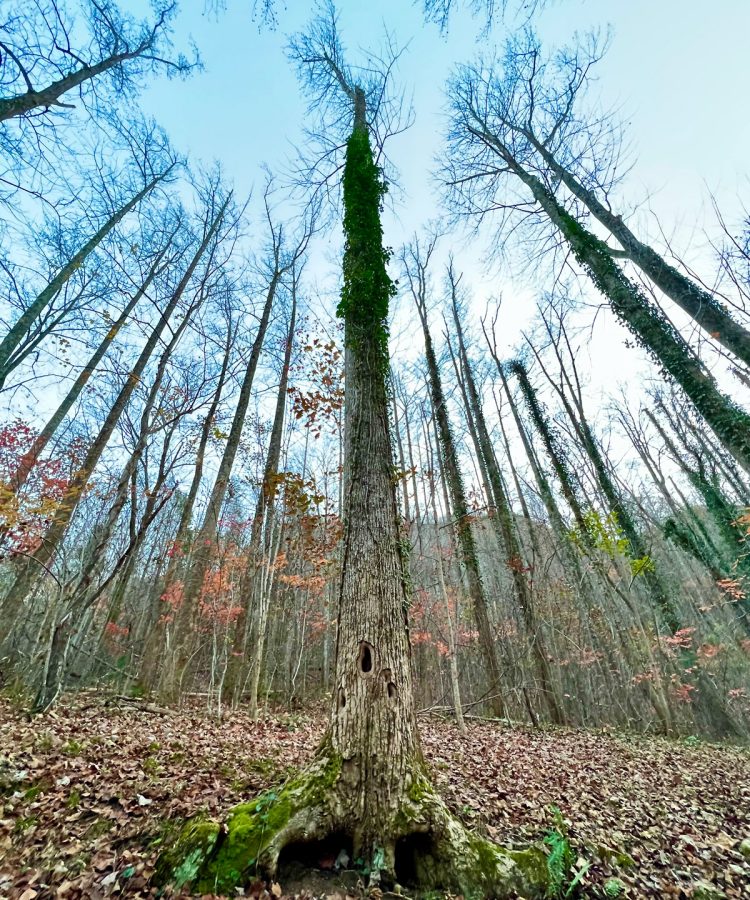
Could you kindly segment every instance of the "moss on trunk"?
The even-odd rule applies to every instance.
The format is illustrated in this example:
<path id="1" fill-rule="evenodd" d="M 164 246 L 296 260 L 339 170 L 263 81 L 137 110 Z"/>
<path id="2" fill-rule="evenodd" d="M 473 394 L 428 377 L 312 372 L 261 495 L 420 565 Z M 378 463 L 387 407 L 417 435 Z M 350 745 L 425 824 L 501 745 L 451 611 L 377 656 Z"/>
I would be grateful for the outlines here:
<path id="1" fill-rule="evenodd" d="M 222 822 L 199 816 L 185 824 L 161 857 L 154 878 L 155 885 L 188 888 L 196 892 L 234 894 L 234 890 L 260 877 L 272 879 L 277 876 L 280 853 L 289 845 L 323 840 L 334 834 L 355 834 L 351 810 L 347 807 L 342 762 L 327 742 L 312 764 L 284 786 L 260 795 L 256 800 L 235 806 Z M 460 894 L 467 898 L 523 896 L 530 899 L 547 897 L 550 880 L 545 849 L 540 845 L 521 850 L 505 849 L 466 829 L 452 814 L 432 786 L 421 765 L 416 763 L 406 795 L 381 836 L 377 871 L 369 863 L 370 879 L 388 887 L 397 880 L 408 881 L 423 891 L 442 890 Z"/>

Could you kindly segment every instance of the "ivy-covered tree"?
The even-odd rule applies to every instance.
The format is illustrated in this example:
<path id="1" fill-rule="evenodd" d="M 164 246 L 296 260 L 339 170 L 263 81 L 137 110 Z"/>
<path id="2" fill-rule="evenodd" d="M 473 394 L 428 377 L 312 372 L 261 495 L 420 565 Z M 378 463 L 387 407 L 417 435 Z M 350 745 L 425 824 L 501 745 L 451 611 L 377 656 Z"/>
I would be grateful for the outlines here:
<path id="1" fill-rule="evenodd" d="M 532 170 L 526 161 L 526 154 L 507 139 L 502 124 L 496 121 L 493 97 L 498 85 L 490 75 L 468 68 L 459 72 L 450 85 L 453 119 L 449 139 L 449 153 L 446 171 L 455 208 L 471 215 L 484 215 L 490 210 L 528 210 L 530 199 L 533 211 L 546 218 L 562 237 L 579 266 L 609 303 L 613 312 L 666 375 L 679 385 L 723 445 L 746 470 L 750 472 L 750 415 L 720 389 L 715 379 L 661 310 L 649 301 L 642 289 L 628 277 L 614 258 L 607 244 L 567 211 L 541 177 Z M 510 191 L 520 186 L 520 197 L 512 198 L 503 193 L 507 186 Z"/>
<path id="2" fill-rule="evenodd" d="M 325 93 L 335 85 L 354 124 L 346 142 L 343 179 L 344 233 L 343 286 L 338 311 L 346 325 L 346 363 L 343 541 L 334 687 L 328 728 L 311 765 L 280 789 L 232 811 L 224 823 L 206 821 L 189 825 L 173 850 L 161 859 L 163 878 L 192 883 L 197 890 L 228 891 L 251 878 L 258 869 L 274 875 L 282 849 L 296 842 L 322 841 L 334 834 L 346 836 L 374 886 L 392 884 L 403 865 L 427 888 L 444 888 L 470 896 L 510 897 L 517 891 L 528 897 L 544 897 L 547 884 L 546 860 L 542 850 L 506 851 L 467 831 L 450 813 L 429 781 L 419 746 L 412 682 L 407 614 L 409 599 L 397 510 L 389 418 L 387 313 L 395 289 L 387 271 L 388 251 L 383 247 L 380 211 L 386 184 L 373 158 L 367 91 L 345 64 L 336 33 L 335 12 L 331 6 L 297 45 L 303 65 L 310 66 L 309 84 Z"/>

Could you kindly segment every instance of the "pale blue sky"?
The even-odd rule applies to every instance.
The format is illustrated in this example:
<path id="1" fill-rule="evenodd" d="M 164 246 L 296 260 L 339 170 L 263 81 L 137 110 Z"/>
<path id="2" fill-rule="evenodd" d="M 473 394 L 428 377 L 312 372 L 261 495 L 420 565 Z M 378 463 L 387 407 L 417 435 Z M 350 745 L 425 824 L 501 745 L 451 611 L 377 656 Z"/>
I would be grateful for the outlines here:
<path id="1" fill-rule="evenodd" d="M 702 199 L 704 181 L 712 188 L 733 194 L 747 176 L 747 148 L 750 144 L 750 118 L 743 114 L 750 82 L 750 4 L 745 0 L 717 0 L 711 4 L 689 0 L 559 0 L 539 18 L 538 27 L 545 43 L 560 43 L 593 26 L 612 26 L 615 35 L 611 49 L 598 71 L 604 100 L 621 106 L 630 124 L 628 132 L 637 160 L 632 182 L 665 195 L 676 217 L 694 215 L 694 201 Z M 295 77 L 283 54 L 286 34 L 304 26 L 314 5 L 306 0 L 292 0 L 280 11 L 278 31 L 259 30 L 249 14 L 249 0 L 229 0 L 226 12 L 216 18 L 202 14 L 203 0 L 184 0 L 178 22 L 179 40 L 191 33 L 199 47 L 207 70 L 186 81 L 156 80 L 144 95 L 144 105 L 167 129 L 178 148 L 204 160 L 220 159 L 241 193 L 258 180 L 258 162 L 273 164 L 285 151 L 285 142 L 298 140 L 304 109 Z M 453 64 L 470 58 L 480 48 L 502 40 L 505 30 L 502 25 L 477 43 L 478 24 L 465 13 L 455 14 L 449 35 L 441 38 L 434 26 L 424 26 L 419 8 L 404 0 L 382 0 L 368 4 L 340 0 L 341 35 L 354 56 L 359 46 L 371 46 L 385 23 L 402 43 L 412 41 L 399 72 L 405 89 L 414 91 L 417 120 L 411 132 L 395 142 L 391 150 L 402 171 L 402 181 L 410 196 L 422 190 L 428 162 L 438 148 L 443 84 Z M 415 207 L 403 214 L 418 223 L 423 212 Z"/>
<path id="2" fill-rule="evenodd" d="M 729 222 L 739 221 L 743 199 L 750 206 L 750 118 L 745 114 L 750 72 L 750 2 L 746 0 L 626 0 L 558 0 L 538 20 L 537 27 L 546 45 L 568 42 L 576 31 L 612 26 L 613 40 L 608 56 L 599 67 L 599 87 L 603 103 L 621 108 L 634 165 L 624 188 L 629 208 L 643 203 L 639 224 L 654 236 L 658 233 L 651 210 L 689 262 L 708 265 L 703 225 L 713 223 L 707 194 L 714 191 Z M 261 183 L 260 163 L 280 168 L 305 123 L 304 104 L 295 75 L 284 54 L 286 35 L 304 26 L 314 5 L 306 0 L 289 0 L 286 10 L 280 9 L 278 31 L 260 30 L 251 18 L 249 0 L 228 0 L 228 9 L 218 17 L 202 15 L 203 0 L 184 0 L 178 24 L 178 43 L 191 33 L 203 56 L 205 71 L 186 81 L 157 81 L 144 93 L 143 104 L 166 128 L 177 148 L 195 160 L 219 160 L 241 196 Z M 429 175 L 442 135 L 443 87 L 453 65 L 503 40 L 507 29 L 500 23 L 489 38 L 476 39 L 481 25 L 460 8 L 445 38 L 432 26 L 424 25 L 419 8 L 406 0 L 364 3 L 340 0 L 341 34 L 352 55 L 377 41 L 385 22 L 400 43 L 411 42 L 398 73 L 402 86 L 414 95 L 416 122 L 411 131 L 393 140 L 389 153 L 398 167 L 403 193 L 393 215 L 386 218 L 386 241 L 394 247 L 438 212 L 436 188 Z M 483 309 L 485 296 L 502 294 L 507 343 L 514 342 L 533 308 L 533 294 L 522 284 L 482 276 L 469 250 L 457 250 L 458 264 L 466 268 Z M 644 368 L 633 351 L 624 351 L 622 334 L 602 315 L 591 351 L 592 378 L 599 387 L 613 390 L 617 375 Z"/>

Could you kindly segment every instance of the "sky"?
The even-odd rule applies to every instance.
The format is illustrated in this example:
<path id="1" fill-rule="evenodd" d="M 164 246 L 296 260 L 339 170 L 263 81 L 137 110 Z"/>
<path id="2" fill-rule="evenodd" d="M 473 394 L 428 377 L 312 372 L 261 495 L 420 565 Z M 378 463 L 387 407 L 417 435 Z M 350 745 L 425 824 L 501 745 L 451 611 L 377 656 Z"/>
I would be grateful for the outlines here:
<path id="1" fill-rule="evenodd" d="M 560 45 L 590 28 L 612 29 L 611 50 L 598 68 L 597 92 L 604 108 L 616 108 L 625 123 L 631 170 L 621 195 L 629 213 L 634 209 L 640 236 L 657 237 L 661 228 L 687 260 L 710 274 L 711 259 L 703 227 L 715 228 L 709 198 L 714 193 L 728 223 L 740 221 L 744 202 L 750 209 L 750 171 L 746 149 L 750 143 L 750 117 L 742 114 L 750 72 L 747 36 L 750 32 L 750 4 L 745 0 L 716 0 L 712 4 L 687 0 L 556 0 L 538 18 L 535 25 L 546 47 Z M 262 185 L 261 163 L 281 170 L 310 121 L 296 76 L 284 50 L 288 35 L 304 27 L 314 7 L 308 0 L 290 0 L 279 10 L 277 30 L 262 29 L 252 17 L 250 0 L 230 0 L 219 15 L 205 14 L 202 0 L 183 0 L 175 42 L 179 48 L 191 36 L 199 49 L 206 69 L 185 81 L 156 79 L 143 94 L 142 106 L 164 126 L 179 151 L 188 154 L 193 162 L 219 160 L 240 197 Z M 445 82 L 453 67 L 501 44 L 512 21 L 498 23 L 489 36 L 459 3 L 446 36 L 424 23 L 420 8 L 405 0 L 339 0 L 340 34 L 352 61 L 361 60 L 366 49 L 376 47 L 386 26 L 406 48 L 396 80 L 414 100 L 415 125 L 392 140 L 388 153 L 398 169 L 398 190 L 384 220 L 386 243 L 396 247 L 440 213 L 439 188 L 433 173 L 445 125 Z M 500 268 L 488 271 L 482 266 L 478 243 L 455 236 L 443 242 L 443 252 L 453 251 L 475 298 L 470 311 L 477 318 L 488 298 L 503 297 L 501 324 L 504 346 L 513 346 L 530 323 L 540 286 L 522 264 L 511 273 Z M 601 394 L 616 391 L 618 382 L 650 369 L 644 359 L 624 346 L 625 335 L 608 313 L 596 316 L 596 327 L 588 348 L 591 382 Z M 414 355 L 420 347 L 404 324 L 395 329 L 394 354 Z M 330 257 L 312 268 L 316 278 L 324 278 L 323 267 L 336 268 Z"/>

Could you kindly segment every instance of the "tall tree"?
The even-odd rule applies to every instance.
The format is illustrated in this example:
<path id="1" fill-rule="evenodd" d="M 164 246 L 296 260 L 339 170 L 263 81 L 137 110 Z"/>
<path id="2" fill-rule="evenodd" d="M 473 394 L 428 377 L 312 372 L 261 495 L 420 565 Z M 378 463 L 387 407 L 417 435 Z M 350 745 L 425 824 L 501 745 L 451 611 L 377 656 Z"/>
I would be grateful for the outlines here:
<path id="1" fill-rule="evenodd" d="M 226 702 L 238 704 L 250 669 L 249 708 L 252 716 L 257 717 L 260 676 L 264 655 L 270 598 L 266 589 L 265 572 L 273 565 L 272 542 L 275 503 L 279 485 L 279 474 L 289 375 L 297 316 L 297 273 L 293 273 L 292 301 L 273 422 L 270 435 L 262 479 L 251 527 L 248 562 L 248 567 L 243 584 L 243 605 L 235 626 L 235 634 L 222 690 Z M 252 659 L 245 658 L 252 647 Z"/>
<path id="2" fill-rule="evenodd" d="M 612 206 L 611 195 L 620 152 L 617 126 L 599 113 L 591 116 L 591 121 L 578 109 L 585 94 L 591 70 L 600 61 L 606 49 L 593 34 L 546 58 L 534 32 L 527 30 L 507 42 L 504 56 L 502 80 L 492 82 L 491 101 L 493 127 L 502 132 L 504 141 L 529 170 L 534 169 L 545 184 L 552 187 L 561 185 L 620 243 L 620 249 L 608 248 L 612 257 L 629 259 L 671 300 L 746 366 L 750 366 L 750 331 L 736 320 L 721 300 L 671 263 L 651 246 L 641 241 Z"/>
<path id="3" fill-rule="evenodd" d="M 344 64 L 333 7 L 328 7 L 328 16 L 317 18 L 309 32 L 295 42 L 295 52 L 319 101 L 340 98 L 339 110 L 353 116 L 353 127 L 347 141 L 343 181 L 345 247 L 340 311 L 346 326 L 346 370 L 343 557 L 338 612 L 335 683 L 329 727 L 312 764 L 277 793 L 248 806 L 235 808 L 224 824 L 209 822 L 188 828 L 172 856 L 166 854 L 161 867 L 168 879 L 183 871 L 198 889 L 227 890 L 250 877 L 256 866 L 273 874 L 282 848 L 292 842 L 321 840 L 336 832 L 350 837 L 355 855 L 362 857 L 372 883 L 393 881 L 400 865 L 409 866 L 426 886 L 448 887 L 466 894 L 506 897 L 516 888 L 527 896 L 542 896 L 546 887 L 545 857 L 534 850 L 521 854 L 503 850 L 466 831 L 451 815 L 427 779 L 419 747 L 411 677 L 406 576 L 400 544 L 386 386 L 388 367 L 387 313 L 394 289 L 386 269 L 388 254 L 383 248 L 380 210 L 385 185 L 371 153 L 367 93 Z"/>
<path id="4" fill-rule="evenodd" d="M 434 239 L 424 251 L 415 240 L 405 252 L 403 260 L 410 288 L 422 326 L 429 385 L 445 476 L 450 498 L 462 564 L 472 604 L 489 681 L 489 702 L 496 716 L 503 716 L 504 710 L 500 670 L 497 648 L 489 615 L 489 606 L 480 570 L 475 538 L 465 489 L 438 364 L 427 317 L 428 266 L 435 244 Z"/>
<path id="5" fill-rule="evenodd" d="M 99 0 L 89 3 L 84 26 L 77 22 L 62 0 L 47 0 L 30 6 L 14 0 L 2 11 L 7 17 L 0 35 L 0 50 L 4 56 L 0 86 L 0 122 L 22 117 L 43 116 L 75 107 L 69 95 L 78 88 L 78 97 L 88 104 L 90 83 L 109 73 L 116 93 L 133 92 L 146 72 L 164 70 L 171 74 L 186 74 L 195 66 L 183 54 L 171 60 L 168 56 L 172 23 L 177 7 L 175 2 L 162 0 L 156 5 L 154 21 L 137 23 L 121 12 L 112 0 Z"/>
<path id="6" fill-rule="evenodd" d="M 175 166 L 171 164 L 166 170 L 148 179 L 147 183 L 126 203 L 109 216 L 94 235 L 77 251 L 48 284 L 26 308 L 0 343 L 0 389 L 4 384 L 8 376 L 14 367 L 13 355 L 21 343 L 27 331 L 74 273 L 119 223 L 130 212 L 153 190 L 156 185 L 167 177 Z"/>
<path id="7" fill-rule="evenodd" d="M 485 419 L 479 392 L 467 352 L 459 313 L 458 288 L 460 278 L 450 264 L 447 275 L 451 296 L 451 306 L 469 407 L 467 413 L 474 421 L 477 443 L 477 453 L 484 461 L 490 484 L 501 541 L 506 557 L 506 565 L 511 575 L 516 601 L 521 612 L 530 640 L 540 679 L 544 703 L 552 721 L 564 725 L 565 717 L 557 688 L 553 680 L 544 635 L 536 613 L 532 591 L 524 569 L 522 552 L 516 529 L 516 524 Z"/>
<path id="8" fill-rule="evenodd" d="M 585 414 L 582 395 L 575 367 L 575 358 L 568 342 L 563 320 L 558 321 L 558 333 L 554 332 L 548 320 L 543 317 L 544 324 L 559 365 L 562 378 L 567 386 L 567 393 L 548 372 L 538 352 L 534 351 L 541 368 L 560 399 L 580 444 L 592 464 L 597 480 L 617 527 L 623 531 L 627 544 L 626 555 L 630 558 L 634 573 L 640 576 L 646 585 L 652 601 L 659 610 L 664 622 L 673 633 L 680 628 L 680 618 L 674 604 L 674 600 L 649 555 L 647 544 L 611 474 L 607 462 Z M 566 343 L 569 353 L 569 360 L 575 380 L 575 388 L 565 364 L 560 347 L 561 342 Z"/>
<path id="9" fill-rule="evenodd" d="M 233 319 L 231 309 L 227 309 L 222 360 L 212 397 L 200 428 L 193 466 L 193 473 L 187 493 L 182 504 L 179 519 L 170 550 L 169 559 L 163 581 L 166 588 L 176 584 L 181 563 L 186 557 L 189 562 L 190 544 L 190 529 L 203 475 L 209 441 L 216 428 L 216 419 L 225 386 L 230 374 L 230 364 L 239 326 Z M 159 611 L 164 593 L 160 590 L 155 593 L 154 601 L 144 614 L 150 628 L 143 630 L 147 637 L 143 652 L 143 658 L 139 673 L 140 681 L 146 689 L 158 688 L 163 663 L 168 623 L 160 621 Z"/>
<path id="10" fill-rule="evenodd" d="M 153 281 L 176 261 L 170 256 L 165 263 L 164 258 L 171 245 L 179 226 L 179 222 L 161 249 L 157 252 L 142 284 L 133 294 L 83 367 L 63 399 L 36 438 L 31 448 L 20 460 L 12 481 L 12 489 L 17 492 L 22 489 L 30 473 L 44 452 L 46 447 L 68 415 L 100 363 L 137 306 L 147 293 Z"/>
<path id="11" fill-rule="evenodd" d="M 252 393 L 255 376 L 262 352 L 277 292 L 284 276 L 298 264 L 305 251 L 313 227 L 311 222 L 305 222 L 302 237 L 291 251 L 285 247 L 284 227 L 275 225 L 270 206 L 270 184 L 266 194 L 266 213 L 271 239 L 267 273 L 268 281 L 258 328 L 247 361 L 230 429 L 202 521 L 197 533 L 185 578 L 182 601 L 175 619 L 172 644 L 162 663 L 160 691 L 164 698 L 174 702 L 178 699 L 185 671 L 191 656 L 192 631 L 200 594 L 215 551 L 220 519 L 234 464 L 239 448 Z"/>
<path id="12" fill-rule="evenodd" d="M 485 83 L 475 70 L 463 70 L 452 83 L 453 125 L 450 137 L 450 160 L 448 165 L 454 200 L 458 205 L 471 210 L 526 208 L 525 200 L 518 203 L 497 196 L 508 174 L 524 185 L 539 210 L 562 235 L 579 265 L 610 304 L 613 311 L 655 361 L 683 390 L 723 445 L 746 470 L 750 472 L 750 415 L 720 390 L 715 380 L 667 318 L 625 274 L 613 258 L 605 242 L 592 233 L 564 208 L 540 177 L 529 169 L 521 152 L 508 143 L 494 119 L 494 110 L 485 92 L 492 92 L 494 82 Z"/>
<path id="13" fill-rule="evenodd" d="M 11 649 L 13 629 L 19 620 L 19 613 L 25 600 L 43 571 L 49 573 L 49 567 L 59 550 L 66 532 L 88 483 L 156 347 L 204 255 L 214 240 L 227 211 L 231 195 L 223 200 L 217 195 L 212 197 L 203 225 L 204 229 L 200 244 L 162 311 L 132 370 L 128 374 L 95 439 L 88 449 L 84 461 L 67 486 L 64 497 L 57 508 L 41 543 L 33 555 L 26 558 L 19 564 L 16 576 L 0 608 L 0 613 L 7 626 L 3 649 Z"/>

